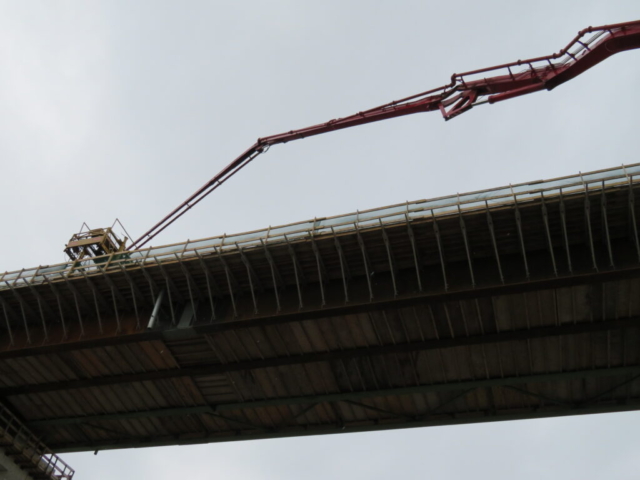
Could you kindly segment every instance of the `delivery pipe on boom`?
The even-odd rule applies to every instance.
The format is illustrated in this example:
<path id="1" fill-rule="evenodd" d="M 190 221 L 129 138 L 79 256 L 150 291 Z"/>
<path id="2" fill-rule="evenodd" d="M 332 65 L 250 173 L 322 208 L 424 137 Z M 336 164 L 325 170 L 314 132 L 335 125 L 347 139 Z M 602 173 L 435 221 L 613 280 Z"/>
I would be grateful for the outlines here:
<path id="1" fill-rule="evenodd" d="M 630 22 L 582 29 L 565 48 L 554 54 L 495 66 L 453 75 L 449 84 L 344 117 L 309 127 L 261 138 L 175 209 L 130 245 L 127 250 L 140 249 L 259 155 L 267 151 L 270 146 L 355 126 L 422 112 L 440 111 L 445 120 L 449 120 L 481 104 L 490 104 L 546 89 L 550 90 L 582 73 L 615 53 L 640 48 L 640 20 Z"/>

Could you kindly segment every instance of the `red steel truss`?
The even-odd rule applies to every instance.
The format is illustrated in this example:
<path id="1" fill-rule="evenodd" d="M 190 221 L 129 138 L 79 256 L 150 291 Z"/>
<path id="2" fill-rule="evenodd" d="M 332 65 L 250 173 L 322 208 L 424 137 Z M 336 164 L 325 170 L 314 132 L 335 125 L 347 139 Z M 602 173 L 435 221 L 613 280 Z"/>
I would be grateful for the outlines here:
<path id="1" fill-rule="evenodd" d="M 615 53 L 640 48 L 640 20 L 629 22 L 582 29 L 565 48 L 554 54 L 490 67 L 453 75 L 449 84 L 348 116 L 297 130 L 261 138 L 169 214 L 130 245 L 128 250 L 141 248 L 209 194 L 259 155 L 267 151 L 270 146 L 346 128 L 421 112 L 440 111 L 446 121 L 480 104 L 487 103 L 491 104 L 545 89 L 550 90 L 582 73 Z"/>

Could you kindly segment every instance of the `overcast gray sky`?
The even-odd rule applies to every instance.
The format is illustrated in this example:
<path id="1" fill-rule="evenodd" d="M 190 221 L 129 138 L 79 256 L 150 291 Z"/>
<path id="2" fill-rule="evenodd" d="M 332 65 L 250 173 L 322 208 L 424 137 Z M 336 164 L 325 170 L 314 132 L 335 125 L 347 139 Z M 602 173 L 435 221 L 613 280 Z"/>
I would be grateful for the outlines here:
<path id="1" fill-rule="evenodd" d="M 140 235 L 258 138 L 342 116 L 446 83 L 452 73 L 559 51 L 582 27 L 640 19 L 639 1 L 359 1 L 315 1 L 276 0 L 235 2 L 0 1 L 0 131 L 1 271 L 63 262 L 63 245 L 85 220 L 91 227 L 109 226 L 117 216 L 134 236 Z M 638 109 L 640 105 L 640 51 L 623 53 L 559 88 L 491 106 L 481 106 L 446 124 L 437 113 L 421 114 L 276 146 L 168 230 L 154 244 L 177 242 L 432 197 L 638 162 Z M 364 479 L 473 478 L 483 479 L 596 478 L 636 478 L 640 467 L 640 414 L 626 414 L 252 442 L 66 455 L 81 479 L 200 478 Z"/>

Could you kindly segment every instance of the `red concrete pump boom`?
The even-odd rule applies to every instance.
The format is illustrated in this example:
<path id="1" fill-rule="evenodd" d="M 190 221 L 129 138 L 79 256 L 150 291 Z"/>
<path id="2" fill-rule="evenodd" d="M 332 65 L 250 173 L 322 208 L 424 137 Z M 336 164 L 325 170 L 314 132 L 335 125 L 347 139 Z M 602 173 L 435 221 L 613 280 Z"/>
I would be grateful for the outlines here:
<path id="1" fill-rule="evenodd" d="M 554 54 L 495 66 L 453 75 L 449 84 L 348 116 L 301 129 L 261 138 L 179 206 L 129 246 L 129 250 L 141 248 L 195 205 L 259 155 L 267 151 L 270 146 L 346 128 L 416 113 L 440 110 L 445 120 L 449 120 L 482 103 L 494 103 L 545 89 L 550 90 L 582 73 L 615 53 L 640 48 L 640 20 L 630 22 L 583 29 L 564 49 Z"/>

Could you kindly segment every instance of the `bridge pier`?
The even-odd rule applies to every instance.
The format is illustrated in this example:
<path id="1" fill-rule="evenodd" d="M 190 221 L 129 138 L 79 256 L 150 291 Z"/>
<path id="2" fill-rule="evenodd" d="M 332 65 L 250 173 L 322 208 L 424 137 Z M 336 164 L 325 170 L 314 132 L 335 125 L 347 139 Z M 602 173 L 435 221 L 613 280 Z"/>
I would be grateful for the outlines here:
<path id="1" fill-rule="evenodd" d="M 29 475 L 10 457 L 6 454 L 3 448 L 0 448 L 0 480 L 33 480 L 33 478 Z"/>

